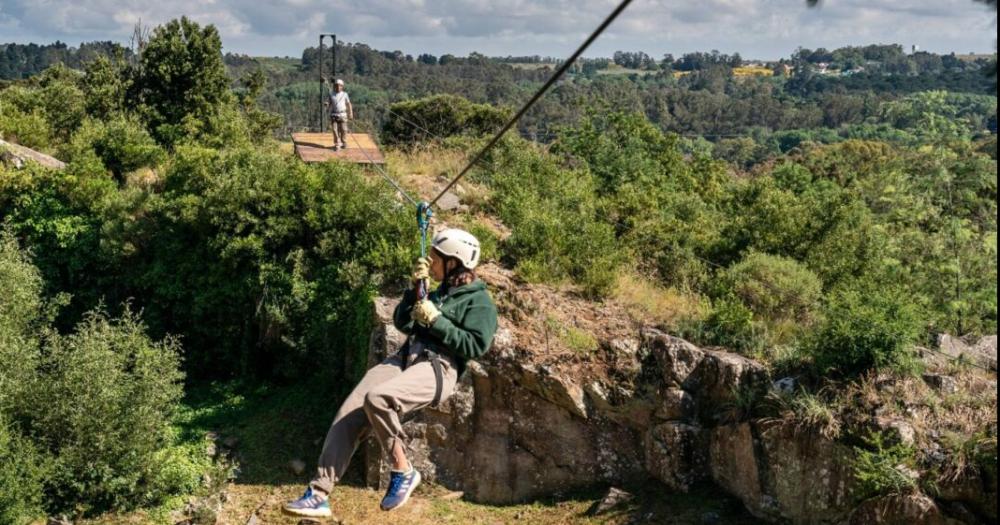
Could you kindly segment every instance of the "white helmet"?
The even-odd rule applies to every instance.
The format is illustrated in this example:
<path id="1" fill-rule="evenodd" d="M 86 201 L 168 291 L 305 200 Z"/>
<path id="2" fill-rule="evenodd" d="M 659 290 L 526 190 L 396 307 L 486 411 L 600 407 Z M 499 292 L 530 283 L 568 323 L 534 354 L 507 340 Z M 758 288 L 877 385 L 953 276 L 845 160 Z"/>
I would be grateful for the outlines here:
<path id="1" fill-rule="evenodd" d="M 479 241 L 471 234 L 463 230 L 451 228 L 436 233 L 432 241 L 432 247 L 443 255 L 457 258 L 467 270 L 474 270 L 478 264 L 481 252 Z"/>
<path id="2" fill-rule="evenodd" d="M 335 85 L 345 86 L 344 85 L 344 81 L 341 79 L 336 79 L 335 81 Z"/>

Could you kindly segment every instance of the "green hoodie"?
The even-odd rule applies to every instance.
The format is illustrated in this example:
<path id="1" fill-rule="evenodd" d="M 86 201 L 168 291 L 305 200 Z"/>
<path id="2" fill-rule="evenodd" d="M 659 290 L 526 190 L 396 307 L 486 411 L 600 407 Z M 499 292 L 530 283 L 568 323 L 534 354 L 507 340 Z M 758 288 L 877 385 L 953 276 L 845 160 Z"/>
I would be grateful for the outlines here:
<path id="1" fill-rule="evenodd" d="M 432 301 L 441 313 L 429 327 L 425 327 L 415 322 L 411 317 L 411 311 L 417 300 L 416 292 L 411 289 L 407 290 L 394 313 L 394 326 L 406 335 L 414 335 L 440 353 L 451 357 L 457 362 L 459 376 L 465 370 L 466 361 L 480 357 L 489 349 L 497 328 L 497 311 L 484 282 L 478 279 L 471 283 L 448 290 L 441 288 L 429 294 L 428 299 Z"/>

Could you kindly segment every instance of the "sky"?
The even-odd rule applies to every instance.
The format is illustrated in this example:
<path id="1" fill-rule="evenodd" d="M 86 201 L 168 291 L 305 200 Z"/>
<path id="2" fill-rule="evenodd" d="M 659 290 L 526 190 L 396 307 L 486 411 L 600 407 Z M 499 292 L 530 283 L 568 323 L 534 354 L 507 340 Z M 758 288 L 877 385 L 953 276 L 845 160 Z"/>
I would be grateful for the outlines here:
<path id="1" fill-rule="evenodd" d="M 71 45 L 94 40 L 112 40 L 126 43 L 137 21 L 149 27 L 183 15 L 205 24 L 215 24 L 221 33 L 225 51 L 260 56 L 300 56 L 303 49 L 316 43 L 319 32 L 336 33 L 341 41 L 362 42 L 376 49 L 398 50 L 415 55 L 421 53 L 465 55 L 473 51 L 492 56 L 523 55 L 566 57 L 616 5 L 615 0 L 177 0 L 0 0 L 0 43 L 50 43 L 58 39 Z M 636 0 L 584 56 L 610 56 L 615 50 L 644 51 L 655 57 L 692 51 L 738 52 L 746 58 L 773 59 L 788 56 L 799 46 L 810 48 L 894 42 L 936 52 L 993 53 L 996 42 L 996 13 L 991 7 L 969 0 L 825 0 L 816 8 L 807 8 L 804 0 Z"/>

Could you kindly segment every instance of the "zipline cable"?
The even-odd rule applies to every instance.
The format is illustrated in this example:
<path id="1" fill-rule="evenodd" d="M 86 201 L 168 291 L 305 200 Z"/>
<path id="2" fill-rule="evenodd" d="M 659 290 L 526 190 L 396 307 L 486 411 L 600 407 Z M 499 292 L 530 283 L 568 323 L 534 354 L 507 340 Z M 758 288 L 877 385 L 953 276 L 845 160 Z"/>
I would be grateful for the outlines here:
<path id="1" fill-rule="evenodd" d="M 632 0 L 623 0 L 580 46 L 529 100 L 484 147 L 473 158 L 459 173 L 428 205 L 432 206 L 460 180 L 502 137 L 547 91 L 575 62 L 596 38 L 622 13 Z"/>
<path id="2" fill-rule="evenodd" d="M 375 168 L 386 181 L 401 195 L 414 206 L 418 207 L 422 204 L 412 197 L 393 179 L 387 173 L 380 165 L 375 162 L 353 134 L 348 133 L 348 134 L 354 142 L 357 147 L 366 158 L 371 166 Z"/>

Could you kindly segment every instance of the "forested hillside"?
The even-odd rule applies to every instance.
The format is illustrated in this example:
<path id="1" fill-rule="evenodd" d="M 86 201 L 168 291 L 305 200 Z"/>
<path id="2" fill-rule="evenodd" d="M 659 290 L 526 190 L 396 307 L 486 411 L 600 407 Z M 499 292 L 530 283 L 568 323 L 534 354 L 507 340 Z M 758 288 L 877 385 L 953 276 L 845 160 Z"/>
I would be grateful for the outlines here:
<path id="1" fill-rule="evenodd" d="M 180 18 L 157 28 L 135 53 L 107 52 L 115 46 L 4 46 L 0 74 L 13 79 L 0 87 L 0 137 L 63 159 L 64 170 L 19 161 L 0 147 L 0 460 L 0 523 L 23 523 L 62 512 L 82 518 L 140 510 L 163 522 L 193 494 L 212 494 L 234 474 L 274 483 L 273 463 L 245 461 L 243 474 L 234 473 L 233 458 L 204 453 L 208 432 L 223 424 L 245 433 L 248 455 L 284 447 L 312 455 L 336 404 L 365 368 L 374 295 L 398 290 L 419 247 L 411 210 L 373 172 L 348 163 L 304 164 L 280 146 L 286 132 L 313 126 L 318 96 L 315 48 L 294 59 L 224 56 L 217 29 Z M 463 212 L 441 213 L 438 220 L 467 228 L 483 241 L 485 260 L 512 271 L 516 279 L 557 289 L 581 301 L 624 305 L 639 320 L 702 345 L 722 347 L 760 362 L 772 376 L 797 378 L 792 404 L 815 418 L 834 417 L 825 403 L 882 373 L 917 379 L 926 366 L 916 349 L 944 333 L 967 337 L 997 333 L 997 190 L 995 77 L 988 74 L 993 60 L 906 53 L 896 45 L 827 50 L 799 50 L 767 76 L 740 76 L 743 58 L 710 53 L 650 60 L 632 55 L 579 65 L 462 183 Z M 338 48 L 338 66 L 360 116 L 355 128 L 374 134 L 387 148 L 388 170 L 418 196 L 462 164 L 550 72 L 511 58 L 406 56 L 351 44 Z M 854 471 L 871 497 L 932 488 L 950 473 L 996 474 L 996 417 L 949 430 L 932 468 L 918 449 L 885 445 L 848 416 L 835 436 L 868 459 Z M 565 328 L 574 363 L 595 359 L 599 352 L 592 336 Z M 954 406 L 995 407 L 995 390 L 948 400 Z M 730 408 L 737 420 L 759 415 L 756 399 Z M 900 480 L 899 464 L 920 470 L 922 478 Z M 281 416 L 263 418 L 249 399 Z M 315 421 L 301 415 L 321 398 Z"/>

